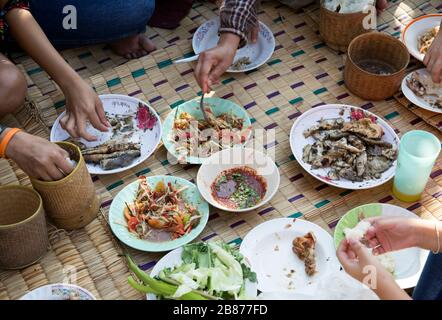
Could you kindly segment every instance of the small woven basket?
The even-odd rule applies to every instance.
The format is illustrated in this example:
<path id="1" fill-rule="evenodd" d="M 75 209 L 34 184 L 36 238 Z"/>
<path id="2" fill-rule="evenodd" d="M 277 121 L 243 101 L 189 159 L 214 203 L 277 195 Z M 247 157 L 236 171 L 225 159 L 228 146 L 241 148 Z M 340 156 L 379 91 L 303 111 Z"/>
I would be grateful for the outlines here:
<path id="1" fill-rule="evenodd" d="M 39 260 L 46 252 L 49 244 L 44 211 L 40 195 L 34 190 L 30 188 L 22 186 L 2 186 L 0 189 L 0 269 L 20 269 L 32 264 Z"/>
<path id="2" fill-rule="evenodd" d="M 60 180 L 50 182 L 33 179 L 31 179 L 32 185 L 40 194 L 42 198 L 46 212 L 55 225 L 59 228 L 70 230 L 81 228 L 88 224 L 97 216 L 100 205 L 100 201 L 82 155 L 78 147 L 71 143 L 65 142 L 58 142 L 57 144 L 69 153 L 71 159 L 77 162 L 75 169 L 67 176 Z"/>
<path id="3" fill-rule="evenodd" d="M 410 59 L 408 51 L 405 45 L 395 38 L 387 34 L 379 32 L 374 32 L 366 34 L 360 35 L 351 42 L 348 49 L 346 63 L 345 62 L 344 80 L 347 87 L 351 92 L 363 99 L 367 100 L 376 101 L 383 100 L 392 96 L 396 93 L 400 86 Z M 391 66 L 394 72 L 389 74 L 384 75 L 371 73 L 359 67 L 357 62 L 368 60 L 377 61 L 386 65 Z"/>
<path id="4" fill-rule="evenodd" d="M 320 10 L 319 28 L 320 34 L 325 43 L 332 49 L 337 51 L 346 52 L 351 41 L 356 37 L 362 34 L 373 31 L 375 29 L 367 29 L 363 27 L 363 21 L 369 13 L 358 12 L 354 13 L 339 13 L 328 10 L 321 5 Z"/>

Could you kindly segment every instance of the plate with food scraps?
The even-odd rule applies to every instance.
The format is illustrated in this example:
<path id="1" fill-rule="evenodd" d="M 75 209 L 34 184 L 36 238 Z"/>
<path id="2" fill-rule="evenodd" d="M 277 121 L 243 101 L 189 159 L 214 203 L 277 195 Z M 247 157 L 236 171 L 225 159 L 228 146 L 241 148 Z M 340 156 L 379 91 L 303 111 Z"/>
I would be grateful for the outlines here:
<path id="1" fill-rule="evenodd" d="M 265 63 L 273 54 L 275 47 L 275 39 L 270 29 L 263 23 L 259 21 L 259 33 L 257 43 L 248 43 L 237 51 L 231 66 L 227 71 L 234 73 L 250 71 L 259 67 Z M 198 28 L 193 37 L 192 44 L 195 54 L 199 54 L 204 51 L 213 48 L 218 44 L 220 21 L 218 17 L 216 17 L 204 23 Z"/>
<path id="2" fill-rule="evenodd" d="M 413 213 L 403 208 L 389 204 L 373 203 L 359 206 L 347 212 L 339 221 L 335 229 L 334 236 L 334 245 L 337 248 L 343 239 L 350 237 L 362 240 L 365 233 L 370 226 L 370 222 L 362 221 L 366 218 L 379 216 L 388 217 L 420 218 Z M 404 289 L 415 287 L 423 270 L 429 251 L 414 247 L 383 254 L 378 256 L 381 263 L 395 278 L 399 286 Z"/>
<path id="3" fill-rule="evenodd" d="M 296 159 L 305 170 L 314 177 L 327 184 L 344 189 L 366 189 L 378 186 L 390 180 L 395 174 L 397 151 L 399 139 L 394 130 L 382 119 L 376 115 L 361 108 L 346 105 L 330 104 L 313 108 L 301 115 L 293 124 L 290 135 L 290 141 L 291 149 Z"/>
<path id="4" fill-rule="evenodd" d="M 156 111 L 150 106 L 144 102 L 136 98 L 122 95 L 110 94 L 98 96 L 102 102 L 106 116 L 111 125 L 107 132 L 102 132 L 96 129 L 89 123 L 87 123 L 86 130 L 97 137 L 97 141 L 90 142 L 83 139 L 72 139 L 66 131 L 60 126 L 60 120 L 65 115 L 65 111 L 57 118 L 52 128 L 50 138 L 51 142 L 64 141 L 68 141 L 77 145 L 80 149 L 86 162 L 89 173 L 98 175 L 113 174 L 127 170 L 141 163 L 150 157 L 159 145 L 161 139 L 162 131 L 161 121 Z"/>
<path id="5" fill-rule="evenodd" d="M 257 295 L 257 284 L 256 275 L 235 246 L 220 242 L 198 242 L 187 244 L 168 253 L 157 262 L 150 274 L 151 277 L 164 281 L 181 285 L 175 293 L 175 299 L 182 297 L 181 295 L 193 288 L 194 292 L 199 293 L 205 298 L 211 300 L 228 299 L 226 300 L 243 299 L 256 299 Z M 160 298 L 151 293 L 146 295 L 149 300 L 155 300 Z M 210 281 L 206 280 L 210 277 Z"/>
<path id="6" fill-rule="evenodd" d="M 244 238 L 240 247 L 240 251 L 250 264 L 251 268 L 256 272 L 258 281 L 258 289 L 263 292 L 286 292 L 310 295 L 314 293 L 320 280 L 332 273 L 341 270 L 337 259 L 331 235 L 318 225 L 302 219 L 286 218 L 279 218 L 267 221 L 252 229 Z"/>
<path id="7" fill-rule="evenodd" d="M 235 146 L 245 146 L 250 139 L 252 134 L 251 120 L 245 109 L 234 103 L 228 100 L 214 97 L 204 98 L 205 106 L 205 110 L 209 120 L 205 122 L 200 106 L 200 98 L 188 101 L 180 105 L 170 112 L 164 122 L 162 140 L 164 145 L 170 154 L 180 163 L 201 164 L 211 155 L 217 151 Z"/>
<path id="8" fill-rule="evenodd" d="M 422 62 L 427 52 L 439 29 L 442 19 L 442 14 L 429 14 L 417 18 L 412 20 L 405 28 L 402 33 L 402 41 L 406 46 L 411 55 Z"/>
<path id="9" fill-rule="evenodd" d="M 432 80 L 431 76 L 425 68 L 413 71 L 403 79 L 401 88 L 404 95 L 410 102 L 417 106 L 430 111 L 438 113 L 442 113 L 442 84 L 435 84 Z"/>
<path id="10" fill-rule="evenodd" d="M 50 284 L 39 287 L 29 292 L 20 298 L 20 300 L 96 300 L 92 293 L 85 289 L 76 285 L 70 284 L 58 283 L 56 284 Z"/>
<path id="11" fill-rule="evenodd" d="M 280 175 L 279 170 L 275 163 L 270 156 L 251 148 L 237 148 L 226 149 L 213 154 L 208 160 L 203 163 L 198 172 L 197 177 L 197 184 L 202 196 L 213 206 L 221 210 L 232 212 L 245 212 L 254 210 L 264 205 L 270 201 L 277 192 L 280 182 Z"/>
<path id="12" fill-rule="evenodd" d="M 202 198 L 195 184 L 183 178 L 173 176 L 159 175 L 160 176 L 141 177 L 121 190 L 112 202 L 109 213 L 109 222 L 112 230 L 119 240 L 131 247 L 145 252 L 158 252 L 169 251 L 181 246 L 193 240 L 201 233 L 208 221 L 209 211 L 208 203 Z"/>

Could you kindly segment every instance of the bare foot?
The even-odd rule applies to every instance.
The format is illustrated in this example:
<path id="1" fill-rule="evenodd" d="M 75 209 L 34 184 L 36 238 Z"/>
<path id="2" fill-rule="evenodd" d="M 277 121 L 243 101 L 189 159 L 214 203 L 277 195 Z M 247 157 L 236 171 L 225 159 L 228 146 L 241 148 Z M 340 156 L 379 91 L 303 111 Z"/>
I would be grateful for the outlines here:
<path id="1" fill-rule="evenodd" d="M 110 44 L 109 45 L 113 52 L 128 59 L 133 59 L 141 57 L 146 55 L 155 50 L 156 50 L 156 46 L 149 38 L 142 34 L 137 35 L 133 36 L 123 39 L 117 41 Z"/>

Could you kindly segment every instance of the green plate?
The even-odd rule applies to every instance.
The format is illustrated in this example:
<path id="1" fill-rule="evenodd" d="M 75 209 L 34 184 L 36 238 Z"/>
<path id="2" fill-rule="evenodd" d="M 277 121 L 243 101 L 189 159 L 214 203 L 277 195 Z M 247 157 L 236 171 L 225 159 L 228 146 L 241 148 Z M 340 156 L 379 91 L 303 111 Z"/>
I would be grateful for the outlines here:
<path id="1" fill-rule="evenodd" d="M 374 203 L 372 204 L 368 204 L 357 207 L 347 212 L 339 221 L 335 229 L 334 234 L 334 240 L 335 248 L 337 248 L 341 242 L 345 237 L 344 230 L 346 228 L 354 228 L 358 224 L 359 220 L 359 213 L 362 212 L 365 217 L 371 217 L 378 216 L 382 215 L 382 205 L 378 203 Z"/>
<path id="2" fill-rule="evenodd" d="M 125 223 L 124 213 L 125 202 L 132 202 L 135 198 L 139 183 L 138 179 L 120 191 L 114 199 L 111 205 L 109 213 L 109 221 L 112 231 L 117 238 L 124 243 L 129 246 L 136 249 L 147 252 L 159 252 L 170 251 L 194 240 L 202 231 L 208 222 L 209 212 L 209 208 L 208 204 L 201 196 L 195 184 L 179 177 L 160 175 L 156 176 L 147 177 L 147 182 L 152 189 L 159 181 L 163 180 L 166 184 L 169 182 L 183 186 L 188 186 L 190 187 L 182 192 L 182 196 L 184 200 L 194 206 L 201 215 L 200 221 L 197 227 L 193 229 L 190 233 L 177 239 L 163 242 L 156 242 L 140 239 L 134 234 L 129 232 L 127 228 L 121 223 Z"/>
<path id="3" fill-rule="evenodd" d="M 197 119 L 203 119 L 203 115 L 199 105 L 199 98 L 197 99 L 190 100 L 178 106 L 178 111 L 175 109 L 170 112 L 163 124 L 162 139 L 164 145 L 170 154 L 171 154 L 176 158 L 178 158 L 178 154 L 176 151 L 174 143 L 170 138 L 172 132 L 175 116 L 178 117 L 183 112 L 187 112 Z M 251 126 L 251 120 L 244 108 L 228 100 L 214 97 L 210 98 L 205 98 L 204 101 L 211 105 L 211 109 L 216 117 L 217 116 L 226 113 L 231 113 L 239 118 L 244 119 L 244 124 L 243 131 Z M 186 163 L 197 164 L 201 164 L 206 158 L 187 156 L 185 158 Z M 250 138 L 252 133 L 250 129 L 245 141 L 242 145 L 244 146 Z"/>

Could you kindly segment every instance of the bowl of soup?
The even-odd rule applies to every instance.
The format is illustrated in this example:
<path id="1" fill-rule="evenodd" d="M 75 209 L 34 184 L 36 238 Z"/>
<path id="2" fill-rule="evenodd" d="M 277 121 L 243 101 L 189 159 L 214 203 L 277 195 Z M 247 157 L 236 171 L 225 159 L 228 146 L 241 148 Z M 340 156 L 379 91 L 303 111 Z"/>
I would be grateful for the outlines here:
<path id="1" fill-rule="evenodd" d="M 248 148 L 232 148 L 217 152 L 211 156 L 203 163 L 198 172 L 197 177 L 197 186 L 203 198 L 213 206 L 224 211 L 235 212 L 244 212 L 254 210 L 268 203 L 273 197 L 278 189 L 280 182 L 280 176 L 279 171 L 275 163 L 270 156 L 256 150 Z"/>

